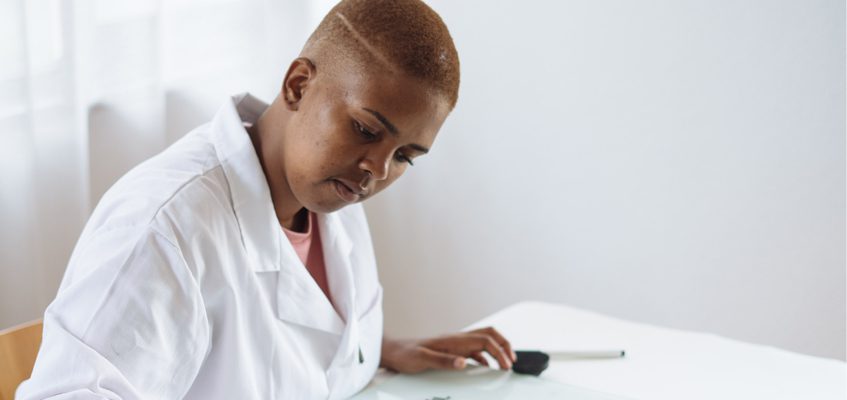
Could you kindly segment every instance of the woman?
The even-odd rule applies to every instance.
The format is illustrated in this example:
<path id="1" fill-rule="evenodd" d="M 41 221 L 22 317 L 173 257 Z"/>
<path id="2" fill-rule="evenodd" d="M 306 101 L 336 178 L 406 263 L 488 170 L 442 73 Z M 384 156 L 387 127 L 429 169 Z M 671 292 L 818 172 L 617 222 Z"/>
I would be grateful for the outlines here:
<path id="1" fill-rule="evenodd" d="M 487 365 L 483 351 L 495 358 L 501 368 L 510 368 L 514 355 L 508 342 L 492 328 L 423 340 L 393 340 L 382 336 L 382 290 L 378 281 L 373 250 L 361 202 L 390 185 L 419 157 L 430 150 L 440 127 L 456 103 L 459 80 L 458 57 L 446 27 L 436 13 L 418 0 L 353 0 L 339 3 L 325 18 L 288 69 L 278 97 L 269 106 L 249 95 L 238 96 L 223 106 L 211 122 L 192 131 L 168 149 L 130 171 L 106 193 L 89 220 L 76 247 L 57 296 L 45 312 L 43 341 L 32 377 L 18 389 L 18 398 L 115 398 L 270 399 L 347 398 L 363 388 L 380 366 L 400 372 L 464 368 L 466 357 Z"/>

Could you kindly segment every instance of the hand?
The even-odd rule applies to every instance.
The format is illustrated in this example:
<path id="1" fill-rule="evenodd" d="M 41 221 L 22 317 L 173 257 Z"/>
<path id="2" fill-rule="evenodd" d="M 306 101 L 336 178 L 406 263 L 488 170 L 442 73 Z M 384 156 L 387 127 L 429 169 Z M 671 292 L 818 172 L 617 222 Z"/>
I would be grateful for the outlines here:
<path id="1" fill-rule="evenodd" d="M 510 344 L 501 334 L 491 327 L 485 328 L 428 339 L 418 340 L 394 340 L 383 337 L 382 352 L 380 366 L 402 373 L 415 373 L 430 369 L 462 370 L 466 365 L 466 358 L 470 358 L 485 366 L 489 365 L 488 361 L 482 356 L 484 351 L 494 358 L 502 369 L 510 369 L 516 358 Z"/>

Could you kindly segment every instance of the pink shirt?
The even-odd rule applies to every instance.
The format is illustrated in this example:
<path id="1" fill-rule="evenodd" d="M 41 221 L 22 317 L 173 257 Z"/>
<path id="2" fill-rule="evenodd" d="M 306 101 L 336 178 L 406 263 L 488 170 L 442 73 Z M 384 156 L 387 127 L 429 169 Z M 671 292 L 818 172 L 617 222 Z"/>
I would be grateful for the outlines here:
<path id="1" fill-rule="evenodd" d="M 329 291 L 318 225 L 317 220 L 317 215 L 313 212 L 309 211 L 306 230 L 305 232 L 296 232 L 282 227 L 298 256 L 303 263 L 310 274 L 327 297 L 332 302 Z"/>

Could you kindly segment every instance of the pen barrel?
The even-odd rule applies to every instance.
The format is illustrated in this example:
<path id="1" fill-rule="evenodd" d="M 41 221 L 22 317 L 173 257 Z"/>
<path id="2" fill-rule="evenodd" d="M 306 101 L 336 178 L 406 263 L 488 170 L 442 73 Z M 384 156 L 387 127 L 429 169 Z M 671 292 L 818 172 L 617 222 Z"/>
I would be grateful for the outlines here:
<path id="1" fill-rule="evenodd" d="M 606 359 L 621 358 L 625 356 L 625 350 L 602 350 L 600 351 L 570 351 L 548 352 L 550 356 L 551 360 L 589 359 Z"/>

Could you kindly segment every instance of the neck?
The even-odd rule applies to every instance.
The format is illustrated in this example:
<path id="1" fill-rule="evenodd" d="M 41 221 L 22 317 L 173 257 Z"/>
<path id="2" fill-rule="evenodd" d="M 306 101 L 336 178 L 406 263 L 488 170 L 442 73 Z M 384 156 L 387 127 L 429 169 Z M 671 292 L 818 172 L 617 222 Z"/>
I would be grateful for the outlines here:
<path id="1" fill-rule="evenodd" d="M 259 118 L 256 123 L 247 129 L 268 184 L 274 209 L 280 225 L 290 230 L 301 232 L 305 227 L 306 218 L 308 214 L 303 207 L 294 197 L 285 175 L 284 164 L 279 151 L 281 142 L 284 135 L 284 123 L 275 115 L 274 110 L 277 101 L 273 102 Z"/>

